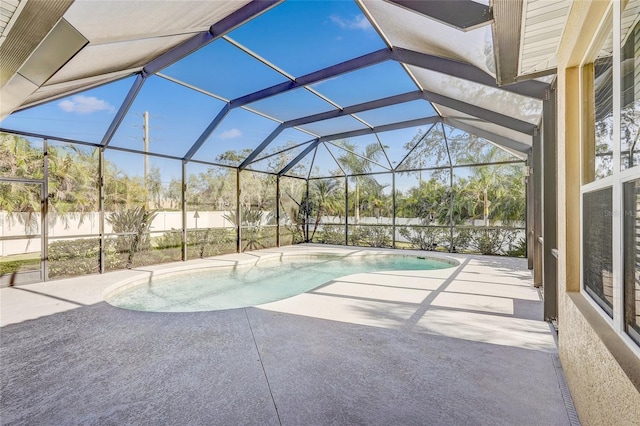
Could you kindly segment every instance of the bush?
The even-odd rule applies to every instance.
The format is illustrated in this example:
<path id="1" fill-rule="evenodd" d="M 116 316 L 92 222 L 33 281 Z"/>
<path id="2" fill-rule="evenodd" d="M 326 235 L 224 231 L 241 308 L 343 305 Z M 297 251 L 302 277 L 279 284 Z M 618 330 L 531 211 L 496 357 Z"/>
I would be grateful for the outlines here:
<path id="1" fill-rule="evenodd" d="M 182 244 L 182 235 L 180 231 L 173 230 L 171 231 L 165 232 L 162 236 L 158 237 L 153 240 L 153 244 L 157 249 L 161 249 L 181 248 Z"/>
<path id="2" fill-rule="evenodd" d="M 187 235 L 188 254 L 188 258 L 203 258 L 236 251 L 235 243 L 236 237 L 235 229 L 216 228 L 212 229 L 205 229 L 193 231 L 189 231 Z"/>
<path id="3" fill-rule="evenodd" d="M 388 227 L 376 226 L 356 226 L 354 227 L 350 227 L 349 240 L 350 244 L 355 246 L 370 247 L 392 247 L 392 241 L 390 231 Z"/>
<path id="4" fill-rule="evenodd" d="M 327 225 L 323 225 L 321 231 L 316 234 L 311 242 L 325 244 L 344 245 L 345 243 L 344 225 L 331 226 Z"/>
<path id="5" fill-rule="evenodd" d="M 286 238 L 290 238 L 291 244 L 299 244 L 304 242 L 305 238 L 304 231 L 301 226 L 293 225 L 285 225 L 285 232 L 281 232 L 281 239 Z"/>
<path id="6" fill-rule="evenodd" d="M 429 250 L 434 251 L 439 246 L 446 245 L 448 250 L 449 240 L 449 233 L 448 229 L 432 227 L 420 228 L 409 227 L 399 228 L 399 234 L 404 238 L 415 248 L 422 250 Z"/>
<path id="7" fill-rule="evenodd" d="M 516 244 L 507 251 L 507 255 L 511 257 L 526 257 L 526 239 L 521 237 Z"/>
<path id="8" fill-rule="evenodd" d="M 100 238 L 91 238 L 89 239 L 63 240 L 56 241 L 51 243 L 48 248 L 48 274 L 50 278 L 59 277 L 65 277 L 95 273 L 99 272 L 100 262 Z"/>
<path id="9" fill-rule="evenodd" d="M 465 230 L 468 237 L 467 248 L 472 251 L 478 252 L 485 255 L 506 255 L 517 235 L 517 231 L 504 229 L 491 228 L 493 229 L 469 229 Z"/>

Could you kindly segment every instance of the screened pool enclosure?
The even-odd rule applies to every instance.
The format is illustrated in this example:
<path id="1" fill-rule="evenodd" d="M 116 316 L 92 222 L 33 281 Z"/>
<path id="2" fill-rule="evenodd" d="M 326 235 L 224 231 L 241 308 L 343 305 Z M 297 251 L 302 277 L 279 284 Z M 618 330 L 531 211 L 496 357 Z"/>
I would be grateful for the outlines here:
<path id="1" fill-rule="evenodd" d="M 531 172 L 542 159 L 539 145 L 554 121 L 553 69 L 539 67 L 531 54 L 513 58 L 497 49 L 509 40 L 495 10 L 482 2 L 466 1 L 470 8 L 455 18 L 412 2 L 363 0 L 352 2 L 195 2 L 187 11 L 177 2 L 163 2 L 163 31 L 155 27 L 161 13 L 138 2 L 122 2 L 110 9 L 107 2 L 72 2 L 60 15 L 45 38 L 58 56 L 38 62 L 38 49 L 3 85 L 14 89 L 16 77 L 24 79 L 34 87 L 9 91 L 0 128 L 0 273 L 4 284 L 36 281 L 306 242 L 346 245 L 507 255 L 533 258 L 537 246 L 534 216 L 541 217 L 541 176 L 536 183 Z M 181 17 L 166 24 L 167 13 Z"/>

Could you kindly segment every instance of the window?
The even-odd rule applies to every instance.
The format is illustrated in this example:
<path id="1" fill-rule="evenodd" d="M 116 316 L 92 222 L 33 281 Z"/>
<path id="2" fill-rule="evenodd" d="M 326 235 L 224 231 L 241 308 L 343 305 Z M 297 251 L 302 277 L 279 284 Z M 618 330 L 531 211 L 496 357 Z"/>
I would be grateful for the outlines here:
<path id="1" fill-rule="evenodd" d="M 635 351 L 640 343 L 640 60 L 640 0 L 631 0 L 625 3 L 612 2 L 611 7 L 582 65 L 583 114 L 582 141 L 582 290 L 611 320 L 610 324 Z"/>
<path id="2" fill-rule="evenodd" d="M 583 280 L 585 291 L 613 318 L 612 241 L 612 188 L 607 188 L 583 194 Z"/>
<path id="3" fill-rule="evenodd" d="M 614 173 L 613 161 L 614 157 L 614 66 L 612 16 L 610 12 L 603 23 L 603 29 L 594 41 L 590 56 L 585 61 L 582 72 L 585 122 L 582 144 L 582 178 L 584 186 L 582 192 L 582 279 L 583 289 L 609 317 L 614 318 L 613 229 L 614 218 L 613 211 L 614 202 L 610 176 Z"/>
<path id="4" fill-rule="evenodd" d="M 613 170 L 613 78 L 612 31 L 610 30 L 601 38 L 605 40 L 592 63 L 585 66 L 583 76 L 589 87 L 587 99 L 589 99 L 587 116 L 591 118 L 590 129 L 585 132 L 587 136 L 583 152 L 583 183 L 587 183 L 604 178 L 611 175 Z M 611 28 L 611 20 L 609 16 L 605 27 Z"/>
<path id="5" fill-rule="evenodd" d="M 621 189 L 621 203 L 622 259 L 623 270 L 621 274 L 623 307 L 623 331 L 640 346 L 640 0 L 631 0 L 625 4 L 620 13 L 620 113 L 619 170 Z"/>
<path id="6" fill-rule="evenodd" d="M 620 166 L 622 171 L 640 165 L 640 42 L 640 21 L 638 21 L 638 9 L 640 9 L 640 1 L 629 1 L 621 16 L 621 107 Z"/>

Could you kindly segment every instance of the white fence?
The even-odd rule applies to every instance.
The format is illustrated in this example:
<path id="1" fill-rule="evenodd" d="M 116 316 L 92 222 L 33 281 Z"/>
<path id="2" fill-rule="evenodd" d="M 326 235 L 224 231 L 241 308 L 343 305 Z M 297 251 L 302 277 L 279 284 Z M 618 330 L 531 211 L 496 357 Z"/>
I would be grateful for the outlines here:
<path id="1" fill-rule="evenodd" d="M 99 235 L 99 213 L 69 213 L 63 216 L 51 216 L 48 228 L 50 242 L 58 238 L 85 235 Z M 0 211 L 0 237 L 17 237 L 40 233 L 40 214 L 29 215 L 25 213 L 9 214 L 4 211 Z M 235 226 L 224 215 L 229 215 L 230 211 L 198 211 L 196 216 L 196 211 L 187 211 L 187 229 L 229 227 Z M 18 254 L 31 253 L 40 251 L 41 242 L 39 238 L 17 240 L 0 240 L 0 256 L 6 256 Z M 182 228 L 182 213 L 178 211 L 159 211 L 152 223 L 151 232 L 162 232 L 174 229 L 178 230 Z M 365 225 L 392 225 L 392 217 L 360 217 L 358 224 Z M 420 218 L 396 218 L 396 226 L 418 226 L 423 224 Z M 344 218 L 326 216 L 322 218 L 321 223 L 328 224 L 344 224 Z M 105 219 L 105 234 L 113 233 L 112 227 Z M 479 227 L 484 225 L 483 220 L 477 220 L 472 225 Z M 349 216 L 349 224 L 353 226 L 354 218 Z M 402 237 L 397 235 L 396 240 L 405 241 Z M 104 217 L 108 218 L 110 213 L 106 212 Z M 501 226 L 497 222 L 491 226 Z M 523 228 L 525 224 L 517 224 Z"/>
<path id="2" fill-rule="evenodd" d="M 69 213 L 63 216 L 52 216 L 48 225 L 49 240 L 52 241 L 59 237 L 68 237 L 76 235 L 99 235 L 99 213 L 89 213 L 85 214 Z M 25 213 L 9 214 L 4 211 L 0 211 L 0 237 L 23 237 L 27 235 L 40 234 L 40 214 L 29 215 Z M 226 211 L 198 211 L 198 219 L 195 218 L 195 211 L 187 211 L 187 229 L 201 228 L 230 227 L 235 226 L 223 216 L 230 214 Z M 0 256 L 6 256 L 40 251 L 40 238 L 12 240 L 0 240 Z M 159 211 L 151 226 L 151 231 L 169 231 L 173 229 L 182 229 L 182 213 L 178 211 Z M 105 219 L 105 233 L 113 233 L 112 227 Z M 105 217 L 109 217 L 110 213 L 106 212 Z"/>

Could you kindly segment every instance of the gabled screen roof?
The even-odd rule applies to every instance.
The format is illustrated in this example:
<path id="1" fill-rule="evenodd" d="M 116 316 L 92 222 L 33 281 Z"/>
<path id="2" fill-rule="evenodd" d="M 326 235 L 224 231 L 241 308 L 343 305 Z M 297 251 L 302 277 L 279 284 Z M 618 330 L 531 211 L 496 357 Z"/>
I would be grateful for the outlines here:
<path id="1" fill-rule="evenodd" d="M 365 154 L 344 147 L 363 148 L 363 140 L 378 144 L 381 149 L 371 169 L 389 170 L 415 155 L 429 157 L 424 140 L 416 147 L 415 135 L 424 135 L 435 123 L 442 134 L 442 123 L 514 151 L 526 153 L 542 115 L 542 98 L 548 82 L 531 80 L 504 87 L 497 87 L 490 25 L 485 25 L 465 32 L 391 2 L 362 0 L 354 1 L 327 1 L 197 2 L 193 9 L 181 7 L 179 2 L 116 2 L 105 8 L 105 2 L 75 2 L 64 16 L 89 42 L 0 124 L 3 129 L 142 152 L 143 116 L 148 116 L 149 152 L 180 159 L 206 162 L 301 177 L 341 172 L 340 157 Z M 441 162 L 426 158 L 417 164 L 439 166 Z M 100 24 L 117 21 L 117 27 L 101 28 Z"/>

